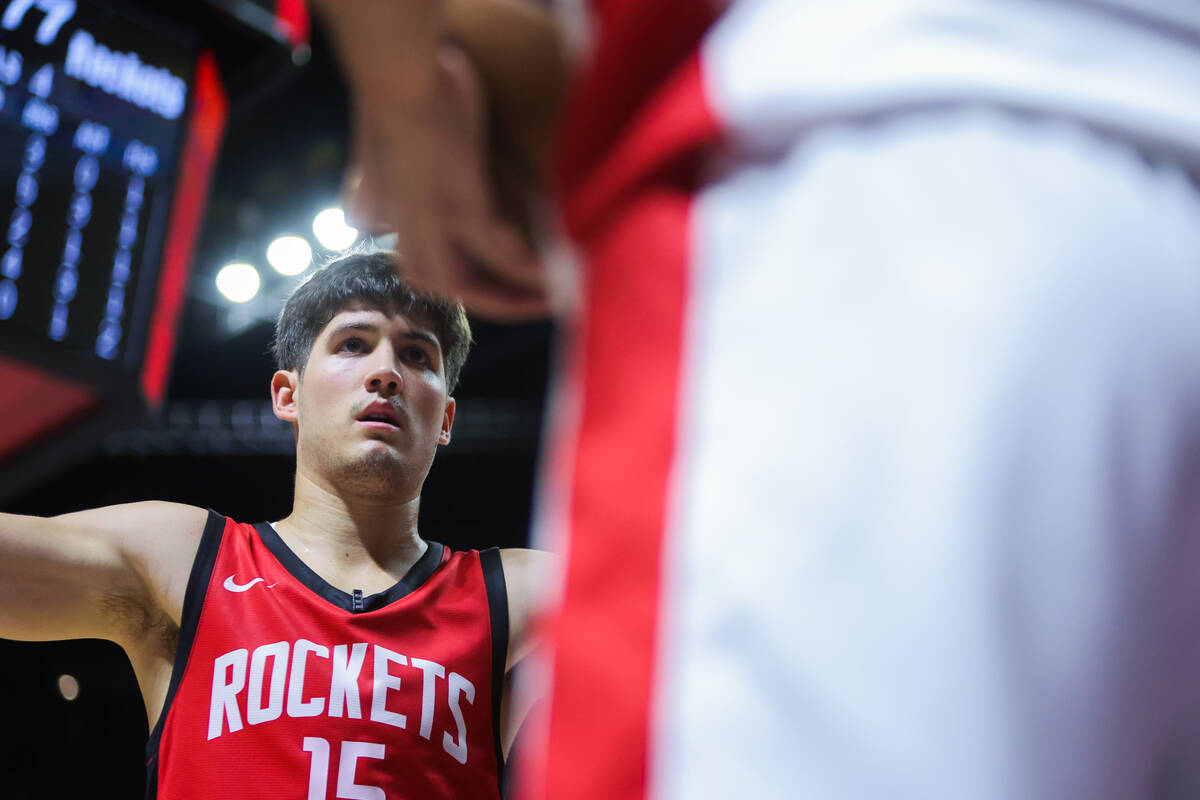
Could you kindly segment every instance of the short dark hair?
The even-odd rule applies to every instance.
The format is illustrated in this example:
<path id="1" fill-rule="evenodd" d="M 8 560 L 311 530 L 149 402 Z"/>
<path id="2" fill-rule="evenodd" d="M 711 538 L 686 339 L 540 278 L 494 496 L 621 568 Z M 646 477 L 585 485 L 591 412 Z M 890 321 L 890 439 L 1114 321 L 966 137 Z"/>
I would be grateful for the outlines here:
<path id="1" fill-rule="evenodd" d="M 271 349 L 278 369 L 302 372 L 318 335 L 335 315 L 355 302 L 384 311 L 406 315 L 418 315 L 431 325 L 441 347 L 448 394 L 454 390 L 471 344 L 471 331 L 462 305 L 415 292 L 402 281 L 397 270 L 398 254 L 387 251 L 352 253 L 316 270 L 290 294 L 277 320 Z"/>

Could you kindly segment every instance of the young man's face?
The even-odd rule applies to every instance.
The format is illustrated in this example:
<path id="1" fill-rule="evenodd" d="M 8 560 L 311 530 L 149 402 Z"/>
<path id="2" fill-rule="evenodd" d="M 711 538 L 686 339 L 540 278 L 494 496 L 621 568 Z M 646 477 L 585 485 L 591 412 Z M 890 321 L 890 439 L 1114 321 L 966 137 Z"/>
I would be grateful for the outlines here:
<path id="1" fill-rule="evenodd" d="M 385 495 L 388 500 L 403 502 L 417 497 L 439 443 L 448 443 L 455 410 L 454 400 L 448 397 L 441 346 L 430 325 L 423 320 L 354 304 L 334 315 L 315 340 L 303 374 L 276 373 L 294 376 L 295 421 L 298 426 L 297 456 L 300 469 L 313 469 L 339 491 Z"/>

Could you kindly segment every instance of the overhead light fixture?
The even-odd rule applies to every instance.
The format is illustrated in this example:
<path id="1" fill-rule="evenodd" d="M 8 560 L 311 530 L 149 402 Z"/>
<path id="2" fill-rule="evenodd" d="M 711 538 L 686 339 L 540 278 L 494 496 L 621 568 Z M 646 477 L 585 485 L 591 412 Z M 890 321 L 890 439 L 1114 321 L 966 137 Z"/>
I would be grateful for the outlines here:
<path id="1" fill-rule="evenodd" d="M 358 239 L 358 230 L 346 224 L 343 210 L 335 207 L 325 209 L 315 216 L 312 227 L 315 236 L 322 247 L 332 251 L 340 251 L 346 249 Z"/>
<path id="2" fill-rule="evenodd" d="M 227 299 L 236 303 L 243 303 L 254 297 L 257 293 L 261 284 L 259 273 L 252 265 L 245 263 L 231 263 L 223 267 L 216 275 L 216 285 L 219 292 Z"/>
<path id="3" fill-rule="evenodd" d="M 286 276 L 293 276 L 302 273 L 312 262 L 312 248 L 304 238 L 292 235 L 277 237 L 268 247 L 266 253 L 268 262 L 279 273 Z"/>
<path id="4" fill-rule="evenodd" d="M 70 674 L 64 674 L 59 676 L 57 683 L 58 688 L 63 699 L 69 701 L 73 701 L 78 697 L 80 688 L 77 678 Z"/>

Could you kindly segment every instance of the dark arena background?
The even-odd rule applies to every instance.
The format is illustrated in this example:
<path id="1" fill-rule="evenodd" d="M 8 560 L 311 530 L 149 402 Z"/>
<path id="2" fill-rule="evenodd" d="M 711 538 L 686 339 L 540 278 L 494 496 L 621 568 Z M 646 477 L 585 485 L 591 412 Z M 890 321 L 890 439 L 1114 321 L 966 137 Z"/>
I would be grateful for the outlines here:
<path id="1" fill-rule="evenodd" d="M 157 498 L 208 507 L 245 521 L 276 520 L 290 510 L 294 462 L 291 430 L 272 416 L 268 399 L 272 321 L 284 296 L 312 267 L 290 276 L 271 268 L 266 251 L 277 237 L 288 235 L 307 241 L 315 264 L 365 239 L 342 227 L 317 234 L 313 219 L 333 207 L 346 157 L 347 98 L 325 42 L 300 0 L 207 0 L 190 3 L 69 0 L 0 0 L 0 221 L 8 226 L 0 260 L 0 510 L 46 516 L 115 503 Z M 146 715 L 131 670 L 117 646 L 99 641 L 29 643 L 0 640 L 0 798 L 138 798 L 143 794 Z M 473 320 L 476 344 L 462 376 L 453 443 L 440 452 L 422 496 L 421 533 L 456 548 L 523 545 L 526 539 L 549 352 L 549 325 L 500 326 Z M 230 263 L 252 266 L 261 283 L 251 299 L 234 303 L 217 289 L 217 272 Z"/>

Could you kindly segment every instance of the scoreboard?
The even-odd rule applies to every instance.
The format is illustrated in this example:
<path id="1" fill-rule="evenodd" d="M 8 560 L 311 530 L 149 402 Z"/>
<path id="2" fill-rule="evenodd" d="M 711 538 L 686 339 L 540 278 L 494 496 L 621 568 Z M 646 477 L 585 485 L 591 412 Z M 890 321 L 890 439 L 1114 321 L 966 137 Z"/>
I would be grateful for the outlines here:
<path id="1" fill-rule="evenodd" d="M 293 68 L 293 55 L 306 44 L 307 20 L 302 2 L 103 0 L 0 0 L 0 291 L 0 464 L 31 442 L 101 408 L 131 413 L 162 402 L 192 253 L 228 108 L 246 88 Z"/>
<path id="2" fill-rule="evenodd" d="M 69 0 L 9 0 L 0 19 L 5 36 L 0 53 L 0 184 L 9 187 L 7 226 L 0 262 L 0 328 L 7 343 L 36 342 L 47 350 L 123 372 L 136 371 L 140 365 L 183 136 L 188 92 L 195 72 L 196 36 L 185 29 L 160 25 L 152 30 L 138 20 Z"/>

